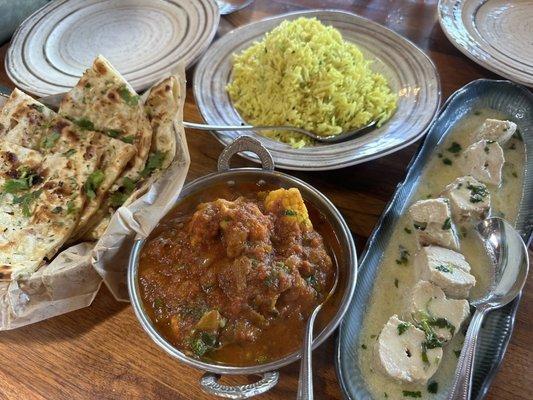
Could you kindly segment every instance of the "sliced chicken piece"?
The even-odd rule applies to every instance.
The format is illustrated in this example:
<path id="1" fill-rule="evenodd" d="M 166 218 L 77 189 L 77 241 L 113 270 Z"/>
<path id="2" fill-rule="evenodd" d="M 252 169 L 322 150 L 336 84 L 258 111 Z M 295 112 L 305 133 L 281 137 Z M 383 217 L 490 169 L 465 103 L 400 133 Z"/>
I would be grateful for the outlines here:
<path id="1" fill-rule="evenodd" d="M 437 245 L 455 250 L 459 250 L 459 242 L 452 225 L 451 213 L 448 199 L 442 198 L 421 200 L 416 202 L 410 207 L 409 211 L 417 236 L 418 240 L 421 245 Z"/>
<path id="2" fill-rule="evenodd" d="M 456 252 L 442 247 L 434 246 L 428 246 L 420 249 L 415 256 L 414 264 L 420 279 L 429 281 L 440 287 L 444 291 L 448 297 L 459 299 L 463 299 L 468 298 L 470 289 L 475 285 L 476 281 L 475 277 L 470 274 L 470 266 L 462 254 Z"/>
<path id="3" fill-rule="evenodd" d="M 472 218 L 479 219 L 484 219 L 488 214 L 490 207 L 490 194 L 485 185 L 471 176 L 465 176 L 458 178 L 446 187 L 442 195 L 449 199 L 454 220 L 458 222 L 463 222 Z"/>
<path id="4" fill-rule="evenodd" d="M 412 324 L 401 320 L 395 314 L 388 321 L 383 328 L 376 343 L 375 351 L 377 355 L 376 359 L 380 369 L 394 379 L 410 383 L 425 384 L 434 375 L 438 368 L 442 358 L 442 348 L 438 347 L 427 349 L 425 345 L 426 339 L 426 334 Z"/>
<path id="5" fill-rule="evenodd" d="M 414 320 L 426 319 L 436 334 L 439 340 L 448 342 L 459 331 L 462 324 L 470 316 L 470 308 L 468 300 L 462 300 L 448 299 L 441 288 L 428 281 L 419 281 L 413 289 L 410 300 L 409 309 Z"/>
<path id="6" fill-rule="evenodd" d="M 505 161 L 503 150 L 496 141 L 482 140 L 473 144 L 465 150 L 460 161 L 459 165 L 464 174 L 473 176 L 474 178 L 483 183 L 497 186 L 501 184 L 502 168 Z"/>
<path id="7" fill-rule="evenodd" d="M 495 141 L 502 145 L 508 141 L 516 131 L 517 125 L 513 122 L 505 120 L 490 119 L 486 119 L 483 124 L 475 134 L 475 140 L 482 140 Z"/>

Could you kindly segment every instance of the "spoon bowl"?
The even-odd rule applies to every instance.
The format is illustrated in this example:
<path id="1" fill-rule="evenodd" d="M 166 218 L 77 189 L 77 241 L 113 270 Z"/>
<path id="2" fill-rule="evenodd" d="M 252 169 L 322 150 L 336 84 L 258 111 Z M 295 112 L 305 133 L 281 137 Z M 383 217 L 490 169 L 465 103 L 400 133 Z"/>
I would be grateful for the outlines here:
<path id="1" fill-rule="evenodd" d="M 520 235 L 509 223 L 499 217 L 494 217 L 483 220 L 476 226 L 476 230 L 492 262 L 493 272 L 493 282 L 484 295 L 477 299 L 471 299 L 471 303 L 476 309 L 467 331 L 450 393 L 448 397 L 449 400 L 469 400 L 471 396 L 472 378 L 478 335 L 484 317 L 488 311 L 505 306 L 518 296 L 523 288 L 527 278 L 529 263 L 527 248 Z"/>

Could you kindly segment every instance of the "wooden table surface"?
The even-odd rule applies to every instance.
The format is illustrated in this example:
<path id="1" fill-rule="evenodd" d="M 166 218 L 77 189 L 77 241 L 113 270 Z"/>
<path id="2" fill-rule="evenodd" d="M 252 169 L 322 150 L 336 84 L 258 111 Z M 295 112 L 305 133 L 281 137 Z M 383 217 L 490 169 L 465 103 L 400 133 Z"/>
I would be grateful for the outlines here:
<path id="1" fill-rule="evenodd" d="M 211 397 L 201 392 L 198 383 L 201 373 L 170 358 L 157 348 L 142 330 L 128 304 L 116 302 L 104 286 L 90 307 L 13 331 L 0 332 L 0 399 L 206 399 Z M 229 26 L 237 26 L 272 15 L 318 7 L 351 11 L 380 23 L 406 37 L 427 52 L 437 66 L 441 79 L 444 100 L 457 89 L 476 78 L 498 78 L 494 74 L 478 66 L 456 50 L 446 38 L 438 23 L 435 0 L 416 1 L 384 0 L 359 1 L 339 0 L 257 0 L 253 5 L 222 20 L 220 29 L 225 32 Z M 293 174 L 320 189 L 340 209 L 356 238 L 359 253 L 396 186 L 405 177 L 405 168 L 420 143 L 391 155 L 365 164 L 335 171 Z M 517 317 L 516 327 L 504 361 L 487 398 L 494 400 L 533 399 L 533 279 L 529 279 Z M 334 368 L 334 335 L 314 353 L 316 399 L 342 399 Z M 197 131 L 187 131 L 187 138 L 192 160 L 188 181 L 215 170 L 221 146 L 210 134 Z M 280 381 L 276 388 L 259 398 L 266 399 L 295 399 L 299 365 L 295 363 L 282 369 Z M 189 86 L 185 111 L 185 120 L 201 121 Z M 0 85 L 14 87 L 5 74 L 3 63 L 0 72 Z M 222 379 L 226 382 L 237 383 L 249 382 L 249 377 Z M 0 48 L 0 59 L 4 58 L 8 44 Z M 234 161 L 236 165 L 249 165 L 243 159 Z"/>

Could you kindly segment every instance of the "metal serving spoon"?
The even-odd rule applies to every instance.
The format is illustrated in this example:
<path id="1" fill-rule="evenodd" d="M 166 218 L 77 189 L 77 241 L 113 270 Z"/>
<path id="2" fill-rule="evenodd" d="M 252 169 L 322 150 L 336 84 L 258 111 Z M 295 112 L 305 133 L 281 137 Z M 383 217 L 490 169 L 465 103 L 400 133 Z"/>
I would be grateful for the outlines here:
<path id="1" fill-rule="evenodd" d="M 493 284 L 484 296 L 479 299 L 471 300 L 471 305 L 475 306 L 476 310 L 468 328 L 452 385 L 448 400 L 469 400 L 471 396 L 473 369 L 478 335 L 485 315 L 488 311 L 505 306 L 519 295 L 526 281 L 529 265 L 527 248 L 517 231 L 508 223 L 501 218 L 493 217 L 482 221 L 475 227 L 488 253 L 492 258 L 494 270 L 494 279 Z"/>
<path id="2" fill-rule="evenodd" d="M 336 267 L 335 280 L 329 292 L 323 301 L 323 302 L 316 306 L 309 318 L 306 325 L 306 329 L 304 337 L 301 360 L 297 396 L 297 400 L 313 400 L 313 382 L 312 359 L 313 327 L 317 315 L 324 305 L 332 296 L 336 290 L 339 279 L 339 267 L 337 261 L 334 260 Z"/>
<path id="3" fill-rule="evenodd" d="M 213 131 L 248 131 L 271 130 L 287 130 L 297 132 L 305 135 L 313 139 L 318 142 L 325 143 L 336 143 L 348 140 L 355 136 L 359 135 L 374 127 L 377 123 L 377 121 L 373 121 L 362 127 L 336 135 L 322 136 L 301 128 L 290 126 L 263 126 L 241 125 L 232 126 L 224 125 L 212 125 L 192 123 L 184 121 L 182 125 L 186 128 Z"/>
<path id="4" fill-rule="evenodd" d="M 233 126 L 229 125 L 212 125 L 195 123 L 183 121 L 183 126 L 186 128 L 210 131 L 249 131 L 272 130 L 287 130 L 301 133 L 313 139 L 318 142 L 325 143 L 337 143 L 349 140 L 355 136 L 365 133 L 376 126 L 377 121 L 372 121 L 368 124 L 359 128 L 336 135 L 324 136 L 319 135 L 304 129 L 292 126 L 265 126 L 237 125 Z M 58 108 L 64 93 L 50 95 L 40 99 L 41 102 L 48 106 L 56 109 Z"/>

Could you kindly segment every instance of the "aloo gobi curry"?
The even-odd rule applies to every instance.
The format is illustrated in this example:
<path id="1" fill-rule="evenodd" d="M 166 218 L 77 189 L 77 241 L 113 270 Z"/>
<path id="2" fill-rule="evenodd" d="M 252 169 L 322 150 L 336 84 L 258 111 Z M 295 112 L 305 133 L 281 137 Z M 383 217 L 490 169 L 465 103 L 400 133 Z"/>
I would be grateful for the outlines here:
<path id="1" fill-rule="evenodd" d="M 167 340 L 186 354 L 208 362 L 216 362 L 237 365 L 251 365 L 275 360 L 297 349 L 300 344 L 305 322 L 314 307 L 324 300 L 333 282 L 335 271 L 332 258 L 321 234 L 314 228 L 299 190 L 295 188 L 264 191 L 256 185 L 254 190 L 227 190 L 216 198 L 185 210 L 175 210 L 165 218 L 147 241 L 140 256 L 139 281 L 144 305 L 154 324 Z M 328 224 L 318 221 L 322 229 L 331 229 Z"/>

